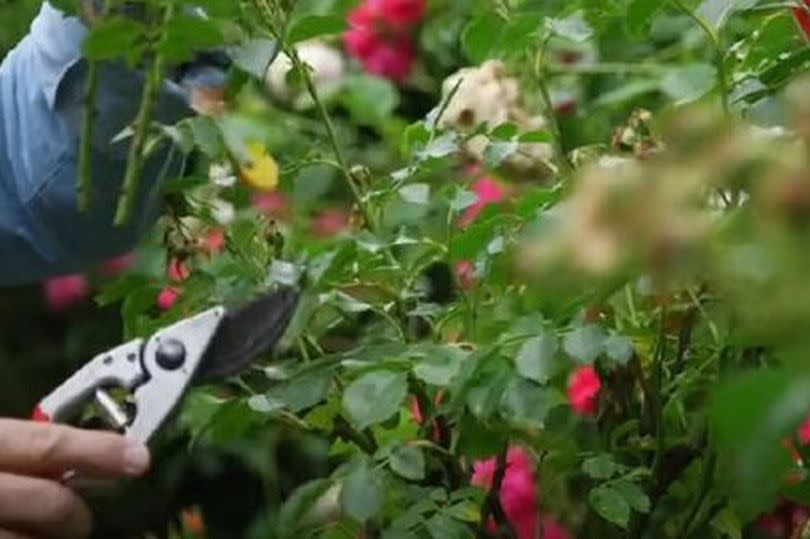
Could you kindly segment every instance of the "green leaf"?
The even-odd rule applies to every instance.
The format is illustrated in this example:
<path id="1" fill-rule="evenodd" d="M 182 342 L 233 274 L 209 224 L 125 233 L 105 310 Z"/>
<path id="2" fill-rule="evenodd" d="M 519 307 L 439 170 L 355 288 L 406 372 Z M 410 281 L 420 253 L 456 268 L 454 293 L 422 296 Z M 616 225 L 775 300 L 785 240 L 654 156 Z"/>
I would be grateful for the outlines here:
<path id="1" fill-rule="evenodd" d="M 500 40 L 503 26 L 506 22 L 497 13 L 491 12 L 485 12 L 474 19 L 467 25 L 463 32 L 461 37 L 462 47 L 465 53 L 472 62 L 479 63 L 491 57 L 491 53 L 495 48 Z"/>
<path id="2" fill-rule="evenodd" d="M 607 337 L 606 333 L 602 327 L 594 324 L 589 324 L 578 327 L 564 337 L 564 348 L 567 354 L 573 359 L 579 363 L 584 364 L 590 364 L 594 362 L 599 355 L 603 352 Z"/>
<path id="3" fill-rule="evenodd" d="M 345 19 L 332 15 L 306 15 L 292 22 L 287 37 L 287 42 L 291 44 L 312 39 L 312 38 L 340 33 L 344 31 L 346 27 Z"/>
<path id="4" fill-rule="evenodd" d="M 732 13 L 737 10 L 746 9 L 755 5 L 758 0 L 704 0 L 697 10 L 697 14 L 705 19 L 716 31 L 721 28 Z"/>
<path id="5" fill-rule="evenodd" d="M 627 528 L 631 512 L 631 507 L 619 491 L 616 490 L 609 485 L 600 485 L 591 490 L 588 497 L 591 506 L 597 514 L 606 520 L 622 528 Z"/>
<path id="6" fill-rule="evenodd" d="M 661 80 L 661 90 L 679 105 L 690 103 L 700 98 L 713 89 L 717 81 L 716 76 L 716 68 L 712 65 L 701 63 L 693 63 L 671 69 Z"/>
<path id="7" fill-rule="evenodd" d="M 557 358 L 558 344 L 556 336 L 551 332 L 543 332 L 540 336 L 531 338 L 524 342 L 519 350 L 515 359 L 517 370 L 520 375 L 530 380 L 543 384 L 548 383 L 553 376 L 557 374 L 562 366 Z"/>
<path id="8" fill-rule="evenodd" d="M 585 19 L 578 13 L 563 18 L 550 18 L 546 20 L 546 27 L 554 34 L 578 43 L 583 43 L 589 40 L 593 34 L 593 30 Z"/>
<path id="9" fill-rule="evenodd" d="M 393 84 L 385 79 L 364 75 L 348 76 L 345 81 L 345 90 L 342 94 L 342 101 L 349 111 L 353 119 L 359 124 L 374 127 L 383 125 L 390 117 L 399 103 L 399 95 Z"/>
<path id="10" fill-rule="evenodd" d="M 318 501 L 326 492 L 331 487 L 331 482 L 327 480 L 317 479 L 306 483 L 297 488 L 286 500 L 283 505 L 279 514 L 277 527 L 281 536 L 290 538 L 300 536 L 299 531 L 301 524 Z"/>
<path id="11" fill-rule="evenodd" d="M 276 40 L 260 38 L 249 40 L 246 44 L 230 49 L 230 55 L 236 66 L 260 80 L 264 80 L 268 67 L 272 64 L 280 52 L 280 48 Z"/>
<path id="12" fill-rule="evenodd" d="M 430 200 L 430 185 L 426 183 L 414 183 L 402 187 L 399 191 L 400 197 L 407 202 L 414 204 L 419 204 L 421 205 L 428 204 Z"/>
<path id="13" fill-rule="evenodd" d="M 631 0 L 627 13 L 627 22 L 629 31 L 636 36 L 640 37 L 646 33 L 655 14 L 663 7 L 664 3 L 659 0 Z"/>
<path id="14" fill-rule="evenodd" d="M 425 358 L 420 361 L 414 366 L 413 371 L 416 377 L 429 384 L 437 386 L 447 386 L 459 372 L 463 361 L 468 357 L 469 352 L 458 347 L 452 346 L 446 346 L 444 347 L 433 347 L 428 350 Z"/>
<path id="15" fill-rule="evenodd" d="M 515 153 L 519 149 L 519 145 L 517 141 L 493 141 L 488 144 L 484 151 L 484 158 L 487 165 L 496 169 L 506 159 Z"/>
<path id="16" fill-rule="evenodd" d="M 364 458 L 354 468 L 343 482 L 340 498 L 342 508 L 347 515 L 359 521 L 364 522 L 376 516 L 379 512 L 382 506 L 384 495 L 382 478 L 369 465 Z"/>
<path id="17" fill-rule="evenodd" d="M 632 357 L 634 352 L 633 343 L 628 337 L 622 336 L 612 335 L 605 340 L 604 345 L 606 355 L 612 360 L 618 364 L 625 365 Z"/>
<path id="18" fill-rule="evenodd" d="M 478 199 L 477 195 L 474 193 L 461 187 L 456 187 L 453 198 L 451 199 L 450 204 L 451 209 L 457 212 L 462 211 L 468 207 L 476 203 Z"/>
<path id="19" fill-rule="evenodd" d="M 502 396 L 500 408 L 502 416 L 516 425 L 527 428 L 544 428 L 547 415 L 554 408 L 563 404 L 567 401 L 556 389 L 540 387 L 534 383 L 517 377 L 513 377 Z"/>
<path id="20" fill-rule="evenodd" d="M 425 527 L 430 535 L 434 539 L 471 539 L 475 536 L 465 525 L 458 521 L 443 513 L 438 513 L 425 522 Z"/>
<path id="21" fill-rule="evenodd" d="M 348 417 L 358 429 L 362 430 L 371 425 L 383 422 L 397 413 L 407 393 L 407 376 L 403 373 L 388 371 L 375 371 L 362 376 L 350 384 L 345 390 L 342 401 L 342 406 Z"/>
<path id="22" fill-rule="evenodd" d="M 582 470 L 590 477 L 594 479 L 609 479 L 622 471 L 623 467 L 615 462 L 612 456 L 608 453 L 602 453 L 594 457 L 591 457 L 585 460 L 582 465 Z"/>
<path id="23" fill-rule="evenodd" d="M 425 461 L 424 454 L 421 448 L 404 445 L 399 445 L 392 450 L 389 459 L 389 464 L 392 470 L 403 478 L 416 481 L 424 479 L 425 475 Z"/>
<path id="24" fill-rule="evenodd" d="M 110 18 L 94 26 L 85 37 L 82 47 L 84 55 L 90 60 L 106 60 L 129 56 L 136 47 L 137 43 L 144 37 L 146 30 L 144 25 L 130 18 L 120 17 L 110 17 Z"/>
<path id="25" fill-rule="evenodd" d="M 295 376 L 290 380 L 279 390 L 271 391 L 271 395 L 278 398 L 292 411 L 297 413 L 315 406 L 325 399 L 331 386 L 333 374 L 331 368 L 323 368 L 309 369 Z"/>
<path id="26" fill-rule="evenodd" d="M 733 492 L 732 505 L 741 520 L 748 521 L 764 510 L 771 507 L 782 484 L 785 475 L 791 466 L 790 454 L 781 444 L 782 439 L 795 431 L 810 409 L 810 380 L 791 371 L 771 370 L 746 373 L 724 383 L 715 389 L 709 408 L 709 415 L 719 454 L 723 455 L 725 466 L 724 483 L 728 483 L 729 492 Z"/>
<path id="27" fill-rule="evenodd" d="M 725 506 L 711 521 L 711 527 L 722 537 L 732 539 L 742 539 L 742 524 L 737 516 L 731 507 Z"/>
<path id="28" fill-rule="evenodd" d="M 611 483 L 611 487 L 618 492 L 629 505 L 635 510 L 641 513 L 648 513 L 650 510 L 650 501 L 648 496 L 642 490 L 637 483 L 626 480 L 619 480 Z"/>
<path id="29" fill-rule="evenodd" d="M 170 22 L 164 26 L 165 35 L 158 48 L 167 62 L 178 63 L 191 60 L 198 51 L 215 48 L 223 43 L 224 38 L 218 26 L 212 21 L 194 16 L 180 15 L 172 18 Z"/>

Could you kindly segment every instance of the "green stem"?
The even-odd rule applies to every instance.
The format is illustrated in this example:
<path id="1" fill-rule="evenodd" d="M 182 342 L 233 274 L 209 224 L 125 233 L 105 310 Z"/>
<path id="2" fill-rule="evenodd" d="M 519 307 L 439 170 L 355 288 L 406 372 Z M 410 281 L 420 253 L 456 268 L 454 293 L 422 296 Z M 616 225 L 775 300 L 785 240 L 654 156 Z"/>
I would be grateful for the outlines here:
<path id="1" fill-rule="evenodd" d="M 574 166 L 565 151 L 562 138 L 562 131 L 554 110 L 550 92 L 546 80 L 547 73 L 545 61 L 545 56 L 547 47 L 548 39 L 546 39 L 541 46 L 540 50 L 536 56 L 534 68 L 535 76 L 546 111 L 547 120 L 554 136 L 554 145 L 558 160 L 566 172 L 573 170 Z"/>
<path id="2" fill-rule="evenodd" d="M 92 145 L 93 127 L 96 115 L 94 104 L 97 86 L 98 75 L 96 62 L 90 61 L 88 65 L 87 83 L 84 99 L 84 106 L 79 154 L 79 174 L 76 185 L 78 210 L 85 213 L 90 208 L 91 198 L 92 168 L 91 153 Z"/>
<path id="3" fill-rule="evenodd" d="M 703 464 L 703 471 L 700 489 L 688 517 L 684 520 L 677 538 L 687 539 L 694 528 L 706 497 L 711 489 L 713 476 L 715 467 L 715 455 L 712 451 Z"/>
<path id="4" fill-rule="evenodd" d="M 697 24 L 708 38 L 714 49 L 714 61 L 717 71 L 717 75 L 722 107 L 726 116 L 730 116 L 730 108 L 728 96 L 728 75 L 725 68 L 724 53 L 719 35 L 711 26 L 707 21 L 681 0 L 671 0 L 674 5 Z"/>
<path id="5" fill-rule="evenodd" d="M 129 222 L 134 207 L 138 188 L 144 168 L 145 159 L 144 150 L 148 136 L 149 127 L 155 103 L 157 100 L 163 77 L 165 61 L 162 55 L 158 53 L 153 58 L 152 65 L 147 75 L 140 105 L 134 124 L 134 132 L 128 157 L 126 170 L 114 222 L 116 226 L 122 226 Z M 170 2 L 164 9 L 162 21 L 164 27 L 174 17 L 174 5 Z"/>
<path id="6" fill-rule="evenodd" d="M 89 210 L 91 203 L 92 166 L 91 157 L 93 130 L 96 113 L 94 105 L 98 82 L 98 66 L 96 61 L 88 60 L 87 64 L 88 68 L 85 92 L 83 100 L 83 113 L 79 154 L 79 172 L 76 185 L 77 193 L 77 204 L 80 212 L 85 212 Z M 102 21 L 108 17 L 111 7 L 111 0 L 105 0 L 99 16 Z"/>
<path id="7" fill-rule="evenodd" d="M 662 64 L 644 63 L 631 64 L 627 63 L 616 63 L 604 62 L 606 63 L 586 64 L 570 64 L 550 63 L 546 69 L 547 73 L 553 75 L 589 75 L 622 74 L 631 74 L 652 75 L 657 76 L 667 71 L 668 67 Z"/>

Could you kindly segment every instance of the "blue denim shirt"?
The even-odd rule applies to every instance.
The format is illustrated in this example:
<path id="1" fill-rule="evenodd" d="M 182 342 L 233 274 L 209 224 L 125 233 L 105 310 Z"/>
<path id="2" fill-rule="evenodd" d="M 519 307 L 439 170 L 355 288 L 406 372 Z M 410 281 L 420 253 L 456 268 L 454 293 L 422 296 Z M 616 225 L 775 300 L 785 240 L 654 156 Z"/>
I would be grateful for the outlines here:
<path id="1" fill-rule="evenodd" d="M 112 139 L 134 119 L 141 96 L 142 75 L 115 62 L 100 65 L 96 108 L 97 118 L 92 145 L 93 196 L 91 211 L 84 213 L 77 211 L 76 190 L 78 153 L 86 65 L 80 59 L 81 44 L 87 29 L 78 19 L 66 17 L 46 2 L 31 26 L 29 34 L 7 55 L 0 67 L 0 284 L 16 284 L 32 282 L 54 275 L 79 271 L 132 248 L 159 213 L 159 180 L 179 170 L 180 156 L 165 146 L 148 160 L 137 199 L 138 208 L 131 222 L 125 227 L 113 226 L 113 216 L 125 168 L 128 140 L 112 144 Z M 184 84 L 166 82 L 156 109 L 159 121 L 174 122 L 190 114 Z"/>

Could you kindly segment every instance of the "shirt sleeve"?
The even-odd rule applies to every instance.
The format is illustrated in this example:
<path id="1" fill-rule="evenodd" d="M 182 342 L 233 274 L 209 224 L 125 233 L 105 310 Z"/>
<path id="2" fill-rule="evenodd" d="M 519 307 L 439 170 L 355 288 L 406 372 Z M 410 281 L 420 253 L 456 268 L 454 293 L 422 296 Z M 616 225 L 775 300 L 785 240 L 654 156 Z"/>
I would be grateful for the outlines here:
<path id="1" fill-rule="evenodd" d="M 160 181 L 179 172 L 183 157 L 166 145 L 158 149 L 146 162 L 133 219 L 124 227 L 114 227 L 113 219 L 126 163 L 128 139 L 113 144 L 112 139 L 127 126 L 135 116 L 141 96 L 143 75 L 119 63 L 100 64 L 95 108 L 96 118 L 91 155 L 93 176 L 91 210 L 84 213 L 78 212 L 76 191 L 78 156 L 86 67 L 81 58 L 81 44 L 87 30 L 78 19 L 67 17 L 46 2 L 32 24 L 28 35 L 9 53 L 0 66 L 0 284 L 18 284 L 36 281 L 51 276 L 79 271 L 132 248 L 159 213 Z M 156 107 L 156 118 L 169 124 L 191 114 L 181 86 L 167 81 Z"/>

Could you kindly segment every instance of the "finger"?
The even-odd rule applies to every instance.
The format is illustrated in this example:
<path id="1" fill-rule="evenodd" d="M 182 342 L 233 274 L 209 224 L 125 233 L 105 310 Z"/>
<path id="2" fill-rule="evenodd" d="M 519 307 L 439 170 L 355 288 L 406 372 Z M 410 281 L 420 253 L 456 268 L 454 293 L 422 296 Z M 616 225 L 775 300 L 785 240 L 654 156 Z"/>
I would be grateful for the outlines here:
<path id="1" fill-rule="evenodd" d="M 26 535 L 6 530 L 0 529 L 0 539 L 36 539 L 34 536 Z"/>
<path id="2" fill-rule="evenodd" d="M 30 534 L 36 537 L 82 539 L 89 536 L 92 526 L 92 516 L 86 505 L 77 494 L 53 481 L 9 474 L 0 473 L 0 527 Z"/>
<path id="3" fill-rule="evenodd" d="M 149 465 L 149 452 L 145 446 L 114 433 L 79 429 L 61 425 L 4 419 L 0 419 L 0 470 L 26 475 L 56 475 L 72 470 L 87 475 L 102 477 L 137 476 L 145 472 Z"/>

